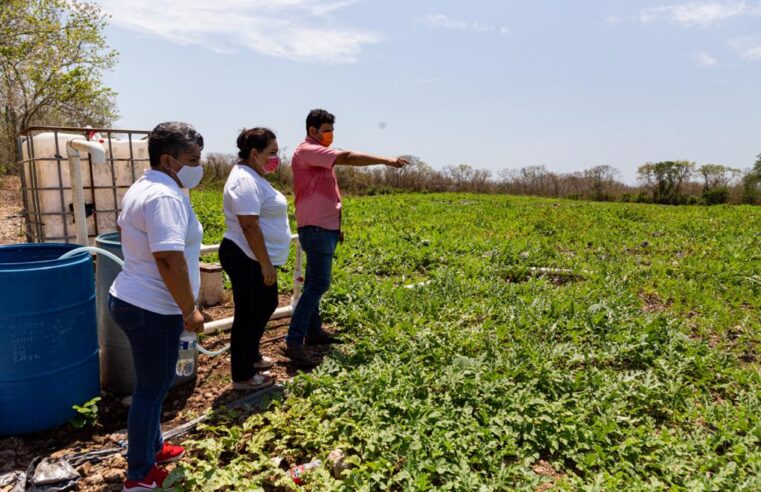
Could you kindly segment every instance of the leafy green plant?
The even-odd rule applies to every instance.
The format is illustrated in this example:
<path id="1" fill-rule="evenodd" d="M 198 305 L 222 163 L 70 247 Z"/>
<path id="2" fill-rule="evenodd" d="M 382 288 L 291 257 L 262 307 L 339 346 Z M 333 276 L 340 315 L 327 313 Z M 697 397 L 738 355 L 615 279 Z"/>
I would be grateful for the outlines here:
<path id="1" fill-rule="evenodd" d="M 72 407 L 77 413 L 70 421 L 71 425 L 77 428 L 96 425 L 98 414 L 98 402 L 102 399 L 99 397 L 95 397 L 81 405 L 73 405 Z"/>
<path id="2" fill-rule="evenodd" d="M 519 197 L 435 194 L 407 194 L 345 199 L 346 242 L 338 249 L 333 284 L 323 303 L 325 322 L 340 327 L 350 342 L 333 352 L 315 372 L 293 378 L 284 400 L 272 403 L 265 412 L 219 417 L 187 441 L 190 456 L 176 470 L 179 490 L 222 490 L 236 487 L 287 491 L 294 486 L 283 469 L 319 458 L 326 465 L 308 478 L 305 490 L 534 490 L 551 486 L 559 490 L 758 490 L 761 486 L 761 381 L 758 352 L 761 335 L 761 271 L 761 210 L 750 207 L 664 207 L 640 204 L 592 203 Z M 349 466 L 339 479 L 332 475 L 326 456 L 337 447 L 346 453 Z M 538 268 L 564 269 L 580 276 L 560 283 L 550 275 L 534 275 Z M 271 458 L 282 458 L 287 466 L 277 467 Z"/>

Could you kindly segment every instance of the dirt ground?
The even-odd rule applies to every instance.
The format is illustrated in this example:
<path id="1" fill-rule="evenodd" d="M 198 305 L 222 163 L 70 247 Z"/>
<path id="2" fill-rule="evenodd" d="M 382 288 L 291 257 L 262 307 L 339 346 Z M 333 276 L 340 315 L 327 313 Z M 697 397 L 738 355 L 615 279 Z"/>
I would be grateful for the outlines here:
<path id="1" fill-rule="evenodd" d="M 25 241 L 23 230 L 23 222 L 22 217 L 23 209 L 20 190 L 21 186 L 19 177 L 13 176 L 4 176 L 0 178 L 0 245 L 5 244 L 11 244 Z"/>
<path id="2" fill-rule="evenodd" d="M 51 430 L 29 435 L 0 439 L 0 475 L 13 471 L 26 471 L 34 460 L 48 456 L 55 458 L 112 449 L 121 446 L 126 438 L 126 426 L 128 407 L 124 401 L 125 396 L 103 391 L 98 405 L 99 411 L 98 422 L 95 427 L 77 429 L 71 425 L 65 425 Z M 245 396 L 247 392 L 232 390 L 230 375 L 229 351 L 217 357 L 208 357 L 200 354 L 196 380 L 188 384 L 172 389 L 163 406 L 162 430 L 166 432 L 205 414 L 210 409 L 216 409 L 228 405 Z M 91 491 L 120 491 L 126 470 L 126 461 L 121 451 L 105 456 L 103 461 L 95 463 L 87 462 L 78 466 L 77 470 L 82 477 L 72 490 Z M 291 378 L 302 370 L 293 365 L 277 351 L 288 328 L 288 319 L 271 321 L 264 335 L 261 348 L 262 353 L 276 360 L 276 365 L 267 373 L 279 383 Z M 202 343 L 208 350 L 217 350 L 229 343 L 229 331 L 203 338 Z M 212 312 L 218 320 L 233 311 L 231 306 L 220 306 L 206 310 L 207 318 Z M 330 351 L 329 347 L 311 347 L 311 352 L 316 355 L 323 355 Z M 6 492 L 1 485 L 0 492 Z"/>
<path id="3" fill-rule="evenodd" d="M 101 450 L 103 456 L 75 465 L 81 477 L 71 490 L 90 491 L 120 491 L 126 470 L 126 461 L 123 455 L 128 408 L 124 396 L 102 391 L 98 409 L 98 418 L 95 426 L 78 429 L 68 424 L 46 431 L 28 435 L 0 439 L 0 477 L 9 472 L 17 471 L 24 472 L 31 471 L 30 465 L 45 457 L 70 457 L 88 453 L 91 458 Z M 246 396 L 246 392 L 236 391 L 231 388 L 229 351 L 217 357 L 199 356 L 197 377 L 192 383 L 172 389 L 163 406 L 162 430 L 166 432 L 205 414 L 208 410 L 226 406 Z M 22 232 L 21 204 L 18 178 L 4 177 L 0 179 L 0 245 L 25 241 Z M 276 360 L 276 365 L 267 372 L 279 384 L 296 375 L 301 369 L 292 365 L 278 350 L 287 331 L 288 319 L 270 321 L 264 335 L 261 348 L 262 353 Z M 207 321 L 233 316 L 233 307 L 230 303 L 202 309 Z M 209 350 L 218 350 L 229 343 L 229 331 L 202 338 L 201 344 Z M 316 355 L 323 355 L 331 349 L 327 346 L 309 348 Z M 280 306 L 288 305 L 290 296 L 280 296 Z M 0 483 L 0 492 L 9 492 L 13 488 Z M 181 436 L 174 441 L 182 441 Z"/>

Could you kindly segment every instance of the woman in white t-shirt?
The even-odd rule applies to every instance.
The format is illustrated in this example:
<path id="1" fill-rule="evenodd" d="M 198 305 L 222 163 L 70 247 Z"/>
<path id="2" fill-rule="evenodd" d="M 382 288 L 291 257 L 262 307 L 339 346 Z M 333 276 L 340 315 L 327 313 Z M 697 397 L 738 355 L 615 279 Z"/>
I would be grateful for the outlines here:
<path id="1" fill-rule="evenodd" d="M 203 138 L 190 124 L 178 122 L 166 122 L 156 126 L 149 135 L 148 148 L 151 168 L 130 187 L 124 196 L 118 222 L 124 259 L 123 267 L 110 289 L 109 310 L 114 321 L 125 333 L 131 345 L 135 372 L 135 385 L 128 417 L 128 468 L 123 490 L 130 491 L 161 487 L 168 472 L 157 465 L 179 460 L 184 453 L 183 447 L 163 443 L 160 422 L 162 404 L 174 379 L 180 335 L 183 329 L 198 333 L 203 331 L 204 318 L 196 306 L 200 285 L 199 257 L 203 231 L 189 200 L 180 188 L 194 188 L 200 181 L 204 172 L 200 162 Z"/>
<path id="2" fill-rule="evenodd" d="M 284 195 L 273 188 L 264 176 L 275 171 L 279 165 L 277 140 L 273 132 L 265 128 L 255 128 L 242 131 L 237 140 L 240 161 L 233 167 L 224 188 L 224 208 L 226 231 L 219 249 L 220 264 L 231 279 L 235 309 L 231 335 L 231 370 L 234 390 L 256 390 L 273 384 L 273 379 L 257 372 L 272 367 L 273 360 L 260 354 L 259 346 L 266 324 L 278 305 L 277 268 L 285 263 L 288 257 L 291 235 L 287 212 L 288 205 Z"/>

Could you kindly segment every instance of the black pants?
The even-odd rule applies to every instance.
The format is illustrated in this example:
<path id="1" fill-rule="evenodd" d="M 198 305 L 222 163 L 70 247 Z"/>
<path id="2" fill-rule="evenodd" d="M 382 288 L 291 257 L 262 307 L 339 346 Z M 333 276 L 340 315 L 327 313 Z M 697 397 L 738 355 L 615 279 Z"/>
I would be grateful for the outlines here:
<path id="1" fill-rule="evenodd" d="M 267 322 L 278 305 L 278 292 L 277 283 L 271 286 L 265 286 L 260 264 L 250 258 L 233 242 L 224 238 L 219 247 L 219 257 L 222 267 L 231 279 L 234 304 L 234 319 L 231 331 L 231 364 L 232 378 L 234 382 L 248 381 L 255 373 L 253 364 L 260 359 L 259 345 Z"/>

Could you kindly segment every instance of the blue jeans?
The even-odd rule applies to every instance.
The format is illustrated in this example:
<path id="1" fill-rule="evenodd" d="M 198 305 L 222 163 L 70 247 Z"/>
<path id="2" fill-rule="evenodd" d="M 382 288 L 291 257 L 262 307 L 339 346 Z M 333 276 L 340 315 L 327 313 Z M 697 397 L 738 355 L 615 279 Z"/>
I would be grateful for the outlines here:
<path id="1" fill-rule="evenodd" d="M 109 295 L 109 310 L 114 321 L 125 332 L 131 344 L 136 381 L 128 416 L 128 444 L 127 459 L 128 463 L 127 480 L 139 480 L 144 478 L 155 464 L 155 455 L 163 445 L 160 423 L 163 402 L 175 377 L 179 340 L 183 325 L 182 315 L 162 315 L 140 308 Z"/>
<path id="2" fill-rule="evenodd" d="M 322 324 L 319 309 L 320 298 L 330 287 L 333 256 L 338 243 L 339 231 L 326 229 L 315 226 L 305 226 L 298 228 L 299 241 L 307 259 L 304 289 L 292 316 L 286 341 L 288 345 L 294 346 L 303 345 L 305 337 L 315 336 L 322 331 Z"/>

